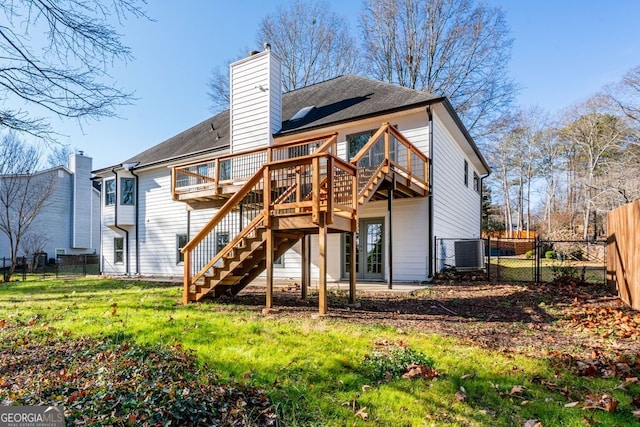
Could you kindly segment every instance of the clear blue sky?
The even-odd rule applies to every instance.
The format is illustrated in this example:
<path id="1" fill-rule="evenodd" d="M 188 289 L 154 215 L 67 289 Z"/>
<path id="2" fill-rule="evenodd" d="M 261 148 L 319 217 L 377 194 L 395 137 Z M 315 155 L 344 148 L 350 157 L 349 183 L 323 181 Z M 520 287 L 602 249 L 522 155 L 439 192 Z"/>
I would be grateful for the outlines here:
<path id="1" fill-rule="evenodd" d="M 198 123 L 211 115 L 210 104 L 207 94 L 207 82 L 214 66 L 224 67 L 225 60 L 255 47 L 255 34 L 258 22 L 283 2 L 267 0 L 236 0 L 231 2 L 199 0 L 150 2 L 147 10 L 155 22 L 136 20 L 126 22 L 122 30 L 125 44 L 131 47 L 136 58 L 127 64 L 111 71 L 118 84 L 134 91 L 139 99 L 133 105 L 117 110 L 122 119 L 111 118 L 84 124 L 82 131 L 75 122 L 64 123 L 55 119 L 52 124 L 61 132 L 67 135 L 62 141 L 94 158 L 94 169 L 121 163 L 128 158 Z M 588 97 L 607 83 L 619 80 L 626 71 L 640 63 L 640 1 L 632 0 L 595 1 L 591 0 L 541 0 L 536 2 L 517 0 L 488 0 L 488 4 L 503 7 L 514 39 L 511 68 L 512 76 L 523 88 L 516 102 L 523 106 L 537 105 L 553 114 Z M 330 0 L 333 10 L 348 16 L 353 26 L 357 26 L 357 17 L 361 4 L 359 0 Z"/>

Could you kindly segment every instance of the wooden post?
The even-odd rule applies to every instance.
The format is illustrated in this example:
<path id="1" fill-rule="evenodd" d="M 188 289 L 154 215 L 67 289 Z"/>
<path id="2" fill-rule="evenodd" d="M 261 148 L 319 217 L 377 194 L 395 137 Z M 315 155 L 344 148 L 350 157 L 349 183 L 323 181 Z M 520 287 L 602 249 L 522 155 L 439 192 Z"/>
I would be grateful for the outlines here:
<path id="1" fill-rule="evenodd" d="M 325 221 L 324 214 L 321 214 L 319 227 L 318 238 L 319 266 L 319 279 L 318 290 L 319 310 L 319 314 L 327 314 L 327 256 L 326 250 L 327 242 L 327 229 Z"/>
<path id="2" fill-rule="evenodd" d="M 271 170 L 269 167 L 265 167 L 263 175 L 263 192 L 264 214 L 264 225 L 269 229 L 271 225 L 271 217 L 270 213 L 271 203 Z"/>
<path id="3" fill-rule="evenodd" d="M 392 215 L 392 210 L 393 192 L 395 188 L 395 174 L 392 179 L 391 187 L 388 191 L 388 203 L 387 205 L 389 221 L 388 230 L 388 243 L 387 247 L 388 261 L 388 277 L 387 281 L 388 289 L 392 289 L 393 285 L 393 242 L 392 224 L 393 220 Z"/>
<path id="4" fill-rule="evenodd" d="M 333 165 L 334 165 L 332 157 L 327 157 L 327 186 L 326 215 L 326 224 L 333 224 L 334 220 L 333 203 L 335 194 L 334 193 L 334 179 L 333 172 L 334 174 Z"/>
<path id="5" fill-rule="evenodd" d="M 349 233 L 351 245 L 350 252 L 350 258 L 349 281 L 349 304 L 355 304 L 356 288 L 356 262 L 357 264 L 356 255 L 357 251 L 356 244 L 356 229 L 351 229 L 353 230 Z"/>
<path id="6" fill-rule="evenodd" d="M 274 234 L 272 228 L 267 228 L 266 231 L 265 255 L 266 269 L 266 301 L 265 305 L 267 309 L 272 308 L 273 300 L 273 285 L 274 241 Z"/>
<path id="7" fill-rule="evenodd" d="M 309 274 L 309 260 L 309 245 L 310 247 L 309 235 L 304 235 L 301 240 L 302 248 L 301 247 L 302 257 L 302 261 L 301 284 L 301 299 L 306 301 L 307 297 L 307 293 L 310 275 Z"/>
<path id="8" fill-rule="evenodd" d="M 192 252 L 188 251 L 184 253 L 184 258 L 183 262 L 184 266 L 184 275 L 183 282 L 184 280 L 183 287 L 184 285 L 183 294 L 183 302 L 186 306 L 190 301 L 190 289 L 191 275 L 190 271 L 191 257 L 191 253 Z"/>
<path id="9" fill-rule="evenodd" d="M 219 194 L 219 190 L 220 188 L 219 184 L 220 178 L 220 162 L 219 157 L 215 159 L 214 167 L 215 171 L 214 172 L 214 186 L 215 186 L 214 190 L 215 194 Z"/>
<path id="10" fill-rule="evenodd" d="M 312 160 L 312 222 L 315 224 L 319 224 L 320 220 L 320 166 L 319 157 L 314 157 Z"/>

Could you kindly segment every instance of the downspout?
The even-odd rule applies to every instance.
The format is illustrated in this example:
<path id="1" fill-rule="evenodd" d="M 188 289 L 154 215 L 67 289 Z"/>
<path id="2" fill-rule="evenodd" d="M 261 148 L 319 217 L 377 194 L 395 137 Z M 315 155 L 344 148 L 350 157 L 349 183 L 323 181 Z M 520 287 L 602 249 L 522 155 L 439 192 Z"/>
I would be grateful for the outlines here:
<path id="1" fill-rule="evenodd" d="M 119 203 L 118 196 L 118 176 L 115 168 L 110 169 L 115 176 L 115 203 L 114 207 L 115 211 L 114 220 L 114 228 L 121 230 L 125 233 L 125 246 L 126 256 L 125 273 L 127 276 L 130 275 L 129 266 L 129 231 L 123 228 L 118 225 L 118 207 Z"/>
<path id="2" fill-rule="evenodd" d="M 139 264 L 140 266 L 139 247 L 139 226 L 138 228 L 139 220 L 139 177 L 133 171 L 134 167 L 129 168 L 129 173 L 135 177 L 135 239 L 135 249 L 136 275 L 140 275 L 140 271 Z"/>
<path id="3" fill-rule="evenodd" d="M 427 282 L 432 281 L 434 274 L 435 252 L 433 217 L 433 167 L 434 149 L 433 114 L 430 104 L 426 108 L 429 126 L 429 157 L 428 180 L 428 233 L 427 248 L 429 248 L 429 254 L 427 278 Z"/>

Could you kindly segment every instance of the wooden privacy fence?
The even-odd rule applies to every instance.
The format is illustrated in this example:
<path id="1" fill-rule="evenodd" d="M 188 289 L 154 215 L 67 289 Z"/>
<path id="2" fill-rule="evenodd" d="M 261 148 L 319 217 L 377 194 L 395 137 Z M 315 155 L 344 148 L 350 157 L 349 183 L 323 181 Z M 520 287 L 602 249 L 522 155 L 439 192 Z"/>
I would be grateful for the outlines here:
<path id="1" fill-rule="evenodd" d="M 640 310 L 640 200 L 631 203 L 618 208 L 608 213 L 607 218 L 607 283 L 613 288 L 617 289 L 619 295 L 622 300 L 636 310 Z"/>

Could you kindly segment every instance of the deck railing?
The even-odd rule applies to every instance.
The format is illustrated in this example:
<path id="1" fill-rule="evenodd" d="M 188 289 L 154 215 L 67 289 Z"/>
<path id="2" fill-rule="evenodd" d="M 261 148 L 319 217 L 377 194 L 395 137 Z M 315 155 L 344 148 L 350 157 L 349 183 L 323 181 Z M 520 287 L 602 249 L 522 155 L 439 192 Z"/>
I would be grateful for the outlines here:
<path id="1" fill-rule="evenodd" d="M 173 170 L 173 177 L 172 188 L 174 201 L 178 199 L 180 195 L 211 190 L 214 194 L 220 193 L 221 187 L 226 185 L 243 184 L 257 172 L 263 164 L 274 161 L 283 160 L 305 156 L 318 152 L 327 152 L 335 154 L 337 145 L 337 134 L 332 134 L 311 139 L 276 145 L 222 156 L 212 159 L 175 166 Z"/>

